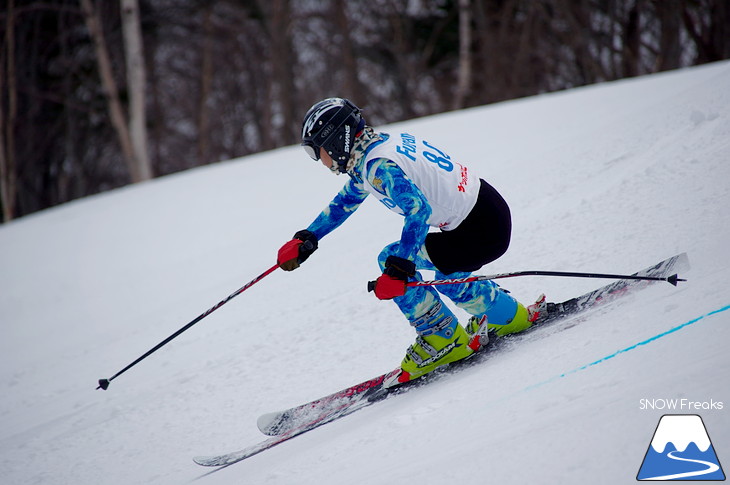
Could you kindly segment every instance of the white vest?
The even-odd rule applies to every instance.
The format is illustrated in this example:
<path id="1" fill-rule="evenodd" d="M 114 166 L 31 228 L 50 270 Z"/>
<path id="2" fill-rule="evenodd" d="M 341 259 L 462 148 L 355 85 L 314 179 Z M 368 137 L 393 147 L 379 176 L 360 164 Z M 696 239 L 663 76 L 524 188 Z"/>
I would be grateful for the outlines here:
<path id="1" fill-rule="evenodd" d="M 455 229 L 468 215 L 476 203 L 480 187 L 480 180 L 471 170 L 452 159 L 443 151 L 427 141 L 406 133 L 390 134 L 388 139 L 372 147 L 367 154 L 364 165 L 366 172 L 363 177 L 365 188 L 391 210 L 402 215 L 402 211 L 392 200 L 382 193 L 382 187 L 376 187 L 370 184 L 371 177 L 368 172 L 368 162 L 377 158 L 386 158 L 396 163 L 406 175 L 423 193 L 431 207 L 432 213 L 427 222 L 431 226 L 446 230 Z"/>

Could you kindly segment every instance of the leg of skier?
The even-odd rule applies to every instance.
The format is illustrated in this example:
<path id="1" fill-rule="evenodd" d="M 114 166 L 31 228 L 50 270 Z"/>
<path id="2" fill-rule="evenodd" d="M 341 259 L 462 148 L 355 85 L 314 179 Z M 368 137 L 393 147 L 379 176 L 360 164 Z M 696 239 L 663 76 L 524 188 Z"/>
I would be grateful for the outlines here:
<path id="1" fill-rule="evenodd" d="M 407 380 L 430 372 L 437 367 L 468 357 L 484 343 L 481 336 L 493 329 L 500 336 L 525 330 L 539 317 L 538 304 L 544 301 L 544 297 L 528 309 L 491 280 L 466 284 L 442 285 L 435 287 L 411 287 L 404 295 L 393 299 L 418 334 L 415 343 L 409 348 L 401 366 Z M 482 181 L 479 197 L 475 206 L 465 220 L 454 230 L 429 233 L 414 262 L 416 270 L 433 270 L 438 278 L 455 278 L 468 277 L 474 271 L 502 256 L 509 246 L 511 234 L 511 217 L 509 207 L 493 187 Z M 465 330 L 451 311 L 440 299 L 439 293 L 446 296 L 472 316 Z M 386 247 L 379 256 L 381 272 L 389 255 L 398 254 L 399 241 Z M 423 280 L 417 271 L 415 278 Z"/>
<path id="2" fill-rule="evenodd" d="M 520 332 L 530 327 L 537 317 L 536 312 L 533 308 L 529 310 L 493 281 L 486 280 L 471 283 L 447 285 L 441 285 L 437 287 L 438 291 L 448 297 L 458 306 L 473 316 L 469 321 L 466 327 L 468 333 L 473 334 L 485 320 L 489 330 L 493 330 L 500 336 Z M 471 276 L 471 273 L 462 272 L 445 275 L 436 269 L 436 279 L 455 278 L 465 278 Z"/>
<path id="3" fill-rule="evenodd" d="M 490 281 L 438 286 L 438 292 L 431 286 L 410 287 L 405 295 L 393 299 L 417 333 L 416 342 L 409 347 L 401 364 L 402 373 L 400 382 L 414 379 L 430 372 L 438 367 L 468 357 L 480 348 L 484 341 L 474 337 L 484 322 L 489 322 L 488 329 L 495 329 L 500 336 L 525 330 L 532 324 L 527 309 L 496 284 Z M 473 316 L 465 329 L 450 309 L 442 301 L 438 293 L 444 294 L 458 306 Z M 428 258 L 426 251 L 423 247 L 414 261 L 417 269 L 435 271 L 438 279 L 445 277 Z M 382 271 L 389 255 L 396 254 L 400 243 L 396 242 L 386 247 L 379 256 L 379 263 Z M 448 275 L 452 278 L 469 276 L 470 272 Z M 415 278 L 422 281 L 421 275 L 417 272 Z"/>
<path id="4" fill-rule="evenodd" d="M 493 281 L 486 280 L 471 283 L 440 285 L 434 288 L 472 316 L 466 328 L 469 334 L 474 334 L 476 330 L 475 325 L 479 325 L 485 316 L 489 329 L 495 331 L 500 336 L 520 332 L 530 327 L 536 317 L 533 304 L 529 307 L 530 311 Z M 418 269 L 435 271 L 435 279 L 460 278 L 466 278 L 473 275 L 468 272 L 457 272 L 446 275 L 438 269 L 430 260 L 426 250 L 422 249 L 419 253 L 415 264 Z M 409 289 L 410 296 L 416 300 L 421 297 L 414 289 Z M 414 313 L 418 315 L 425 314 L 427 309 L 419 307 Z M 408 303 L 401 307 L 401 311 L 405 307 L 404 315 L 414 303 Z M 389 246 L 385 252 L 393 250 L 393 246 Z M 407 315 L 410 321 L 414 320 Z M 403 298 L 409 297 L 408 293 Z M 381 254 L 381 260 L 385 255 Z"/>
<path id="5" fill-rule="evenodd" d="M 419 377 L 432 371 L 439 366 L 460 360 L 474 353 L 474 349 L 469 346 L 470 338 L 453 313 L 441 300 L 438 292 L 432 286 L 410 287 L 405 295 L 392 299 L 417 332 L 416 342 L 409 347 L 401 364 L 402 373 L 398 382 L 404 382 Z M 386 247 L 379 256 L 381 271 L 385 269 L 385 262 L 388 256 L 397 252 L 399 243 L 397 242 Z M 433 265 L 421 256 L 426 251 L 421 251 L 415 262 L 417 269 L 427 269 Z M 422 280 L 421 275 L 417 272 L 415 278 Z"/>
<path id="6" fill-rule="evenodd" d="M 435 271 L 437 279 L 470 277 L 472 272 L 496 260 L 506 252 L 510 244 L 512 227 L 510 209 L 499 193 L 490 185 L 482 180 L 478 201 L 468 217 L 454 230 L 427 234 L 423 259 L 428 260 Z M 437 290 L 449 298 L 458 306 L 473 316 L 466 326 L 467 332 L 473 335 L 484 322 L 500 336 L 525 330 L 537 319 L 544 304 L 544 295 L 539 298 L 537 303 L 527 308 L 492 281 L 482 281 L 474 283 L 438 286 Z"/>

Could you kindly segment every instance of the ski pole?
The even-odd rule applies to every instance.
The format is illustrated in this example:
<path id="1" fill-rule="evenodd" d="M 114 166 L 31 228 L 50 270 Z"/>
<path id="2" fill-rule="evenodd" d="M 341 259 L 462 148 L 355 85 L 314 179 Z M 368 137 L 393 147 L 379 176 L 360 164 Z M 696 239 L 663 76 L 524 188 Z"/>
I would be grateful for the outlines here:
<path id="1" fill-rule="evenodd" d="M 492 275 L 476 275 L 471 277 L 463 278 L 423 281 L 408 282 L 405 286 L 422 286 L 465 283 L 479 281 L 505 278 L 521 276 L 543 276 L 566 277 L 593 278 L 610 279 L 618 279 L 652 281 L 666 281 L 677 287 L 678 281 L 687 281 L 684 279 L 679 279 L 677 274 L 667 277 L 646 276 L 594 273 L 572 272 L 544 271 L 526 271 L 496 274 Z"/>
<path id="2" fill-rule="evenodd" d="M 263 273 L 249 282 L 209 309 L 184 326 L 134 361 L 108 379 L 101 379 L 98 381 L 99 385 L 96 389 L 101 389 L 106 390 L 109 386 L 110 382 L 162 347 L 191 327 L 232 299 L 237 296 L 274 271 L 279 266 L 276 264 Z"/>
<path id="3" fill-rule="evenodd" d="M 544 271 L 535 270 L 531 271 L 525 271 L 495 274 L 491 275 L 477 275 L 469 277 L 426 281 L 414 281 L 405 283 L 407 287 L 427 286 L 436 285 L 457 284 L 522 276 L 546 276 L 569 277 L 592 278 L 615 279 L 654 281 L 665 281 L 675 286 L 681 281 L 686 281 L 686 279 L 680 279 L 677 274 L 666 277 L 631 275 L 573 272 Z M 368 284 L 368 291 L 374 291 L 376 282 L 371 280 Z"/>

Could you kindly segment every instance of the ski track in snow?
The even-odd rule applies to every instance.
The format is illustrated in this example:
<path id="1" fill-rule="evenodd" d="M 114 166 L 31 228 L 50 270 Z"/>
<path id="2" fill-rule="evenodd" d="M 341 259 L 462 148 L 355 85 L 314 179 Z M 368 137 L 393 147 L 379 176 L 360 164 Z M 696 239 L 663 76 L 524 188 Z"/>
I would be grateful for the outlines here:
<path id="1" fill-rule="evenodd" d="M 685 250 L 692 266 L 681 286 L 654 285 L 553 334 L 532 338 L 449 378 L 377 404 L 209 476 L 191 461 L 192 456 L 237 450 L 266 439 L 255 427 L 258 415 L 315 399 L 395 367 L 414 336 L 393 304 L 378 301 L 365 291 L 366 282 L 378 274 L 376 254 L 400 235 L 402 220 L 371 199 L 340 229 L 321 241 L 320 248 L 296 273 L 274 272 L 112 383 L 108 391 L 95 391 L 96 381 L 114 373 L 271 265 L 278 247 L 317 215 L 344 182 L 310 160 L 295 146 L 184 172 L 67 204 L 0 226 L 0 482 L 11 484 L 159 484 L 197 482 L 209 484 L 462 483 L 633 483 L 662 411 L 638 409 L 642 397 L 724 401 L 723 410 L 700 410 L 721 463 L 730 455 L 730 356 L 730 290 L 728 285 L 730 225 L 730 61 L 550 94 L 399 123 L 383 131 L 409 130 L 442 144 L 499 189 L 511 205 L 515 229 L 508 254 L 482 270 L 482 274 L 533 269 L 628 273 Z M 556 302 L 598 286 L 595 280 L 524 277 L 502 282 L 518 299 L 531 302 L 541 291 Z"/>

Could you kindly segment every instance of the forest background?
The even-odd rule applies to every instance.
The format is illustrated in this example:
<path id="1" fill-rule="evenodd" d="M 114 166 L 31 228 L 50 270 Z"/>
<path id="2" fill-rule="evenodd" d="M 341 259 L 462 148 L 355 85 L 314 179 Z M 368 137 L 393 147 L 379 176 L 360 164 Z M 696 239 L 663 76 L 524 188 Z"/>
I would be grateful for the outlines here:
<path id="1" fill-rule="evenodd" d="M 442 112 L 730 58 L 730 0 L 278 0 L 3 0 L 0 10 L 0 210 L 2 222 L 81 197 L 194 167 L 298 143 L 301 118 L 312 103 L 329 96 L 348 97 L 361 107 L 371 126 Z"/>

